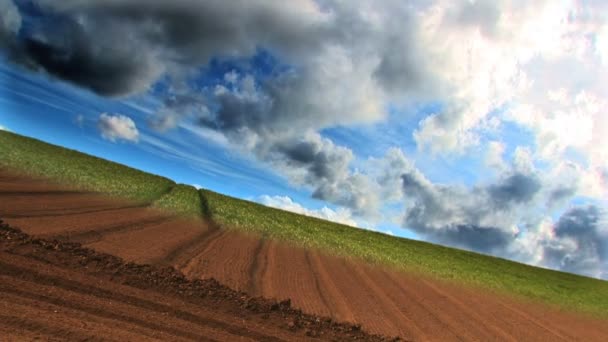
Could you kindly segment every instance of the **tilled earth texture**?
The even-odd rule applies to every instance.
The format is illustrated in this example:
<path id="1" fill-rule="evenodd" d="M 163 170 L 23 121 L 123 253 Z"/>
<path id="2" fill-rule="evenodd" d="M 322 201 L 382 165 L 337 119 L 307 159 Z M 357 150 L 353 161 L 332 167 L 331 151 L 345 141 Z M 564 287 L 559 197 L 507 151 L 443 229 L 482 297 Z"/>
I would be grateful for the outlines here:
<path id="1" fill-rule="evenodd" d="M 227 341 L 250 340 L 388 340 L 398 336 L 401 340 L 424 341 L 608 341 L 608 322 L 513 299 L 477 289 L 468 288 L 291 246 L 284 243 L 242 234 L 210 223 L 173 217 L 145 206 L 107 198 L 99 194 L 77 191 L 0 170 L 0 217 L 5 222 L 0 231 L 0 341 L 42 340 L 206 340 Z"/>

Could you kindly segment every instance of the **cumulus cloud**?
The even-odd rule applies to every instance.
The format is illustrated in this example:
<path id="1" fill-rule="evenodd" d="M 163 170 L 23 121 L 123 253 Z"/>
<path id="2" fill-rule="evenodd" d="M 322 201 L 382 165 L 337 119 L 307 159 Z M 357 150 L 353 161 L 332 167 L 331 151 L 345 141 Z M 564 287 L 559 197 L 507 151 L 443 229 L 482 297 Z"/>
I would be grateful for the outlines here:
<path id="1" fill-rule="evenodd" d="M 575 207 L 563 214 L 553 228 L 554 238 L 544 242 L 543 263 L 547 266 L 570 272 L 602 278 L 608 278 L 608 224 L 604 212 L 595 206 Z"/>
<path id="2" fill-rule="evenodd" d="M 261 195 L 258 200 L 262 204 L 272 207 L 300 214 L 352 226 L 357 226 L 357 222 L 353 218 L 351 212 L 347 209 L 341 208 L 334 210 L 325 206 L 322 208 L 314 210 L 303 207 L 302 205 L 293 201 L 289 196 L 277 196 Z"/>
<path id="3" fill-rule="evenodd" d="M 410 198 L 403 225 L 432 240 L 442 243 L 488 253 L 498 253 L 508 246 L 519 232 L 518 226 L 525 218 L 525 206 L 529 206 L 542 186 L 536 176 L 517 173 L 506 175 L 495 184 L 474 187 L 470 189 L 460 186 L 435 184 L 431 182 L 416 168 L 412 167 L 408 170 L 404 170 L 402 177 L 404 196 Z"/>
<path id="4" fill-rule="evenodd" d="M 139 139 L 139 132 L 133 120 L 127 116 L 121 115 L 114 115 L 106 113 L 102 113 L 98 119 L 97 126 L 103 138 L 113 142 L 123 140 L 133 142 L 137 142 Z"/>
<path id="5" fill-rule="evenodd" d="M 0 125 L 0 130 L 5 131 L 11 132 L 11 130 L 4 126 Z"/>

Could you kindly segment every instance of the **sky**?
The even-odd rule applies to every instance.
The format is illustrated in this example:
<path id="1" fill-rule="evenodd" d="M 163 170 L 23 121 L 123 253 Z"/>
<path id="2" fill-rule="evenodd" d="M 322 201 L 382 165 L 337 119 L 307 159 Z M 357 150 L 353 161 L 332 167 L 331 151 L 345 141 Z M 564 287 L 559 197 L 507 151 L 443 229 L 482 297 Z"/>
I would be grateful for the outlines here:
<path id="1" fill-rule="evenodd" d="M 284 209 L 385 233 L 479 252 L 547 268 L 608 279 L 608 87 L 608 4 L 603 1 L 437 0 L 389 1 L 339 0 L 249 1 L 192 0 L 0 0 L 0 128 L 99 156 L 192 185 Z"/>

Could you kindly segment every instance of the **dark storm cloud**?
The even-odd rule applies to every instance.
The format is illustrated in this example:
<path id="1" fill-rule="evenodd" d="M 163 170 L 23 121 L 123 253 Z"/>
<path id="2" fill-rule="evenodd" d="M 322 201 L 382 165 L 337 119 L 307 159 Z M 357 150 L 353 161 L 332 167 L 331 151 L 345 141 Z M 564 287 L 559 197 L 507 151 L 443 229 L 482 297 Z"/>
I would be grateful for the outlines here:
<path id="1" fill-rule="evenodd" d="M 40 0 L 34 2 L 50 20 L 44 23 L 38 32 L 27 38 L 17 47 L 23 62 L 33 62 L 54 76 L 74 83 L 106 96 L 128 95 L 143 92 L 156 81 L 166 71 L 171 72 L 203 66 L 214 56 L 251 56 L 259 46 L 275 48 L 282 52 L 296 54 L 301 49 L 309 50 L 315 42 L 308 39 L 317 28 L 310 22 L 302 22 L 293 7 L 279 5 L 266 1 L 199 1 L 191 0 L 163 1 L 159 0 L 91 1 L 68 0 L 64 1 L 52 1 Z"/>
<path id="2" fill-rule="evenodd" d="M 78 40 L 77 36 L 72 36 L 66 46 L 61 46 L 34 39 L 29 39 L 23 42 L 23 52 L 31 59 L 27 62 L 33 62 L 52 75 L 90 89 L 99 94 L 107 96 L 118 96 L 128 94 L 135 90 L 140 91 L 146 88 L 151 80 L 155 79 L 158 74 L 154 71 L 154 67 L 148 64 L 151 62 L 142 56 L 135 56 L 131 51 L 114 51 L 110 54 L 93 51 L 93 47 L 88 44 Z"/>
<path id="3" fill-rule="evenodd" d="M 492 199 L 499 205 L 507 205 L 511 202 L 523 203 L 531 200 L 534 195 L 541 189 L 541 183 L 536 177 L 519 173 L 514 174 L 509 176 L 499 184 L 491 186 L 488 190 Z"/>
<path id="4" fill-rule="evenodd" d="M 571 198 L 576 195 L 577 191 L 577 188 L 573 186 L 560 186 L 562 187 L 558 187 L 550 192 L 548 200 L 548 204 L 559 203 L 566 200 Z"/>
<path id="5" fill-rule="evenodd" d="M 509 233 L 495 227 L 487 227 L 471 225 L 457 225 L 448 227 L 434 233 L 433 237 L 437 242 L 454 246 L 462 246 L 476 251 L 485 252 L 490 252 L 497 251 L 512 243 L 514 237 L 514 233 Z"/>
<path id="6" fill-rule="evenodd" d="M 521 206 L 531 202 L 542 187 L 540 182 L 535 176 L 518 173 L 511 174 L 491 185 L 469 189 L 456 186 L 444 186 L 431 183 L 416 168 L 411 168 L 401 176 L 403 189 L 405 198 L 409 197 L 413 202 L 408 208 L 405 216 L 404 225 L 437 242 L 484 252 L 500 252 L 511 244 L 517 232 L 512 229 L 519 222 Z"/>
<path id="7" fill-rule="evenodd" d="M 277 146 L 277 152 L 280 153 L 290 161 L 298 166 L 302 166 L 308 168 L 314 177 L 321 179 L 335 180 L 338 176 L 334 173 L 341 170 L 345 171 L 345 168 L 353 157 L 347 150 L 341 151 L 337 149 L 323 149 L 323 145 L 318 141 L 310 140 L 308 141 L 300 141 L 290 142 Z"/>
<path id="8" fill-rule="evenodd" d="M 555 240 L 547 241 L 544 250 L 544 261 L 549 266 L 569 272 L 594 276 L 598 276 L 605 271 L 608 261 L 608 233 L 604 213 L 598 208 L 594 206 L 575 207 L 562 215 L 554 228 Z"/>

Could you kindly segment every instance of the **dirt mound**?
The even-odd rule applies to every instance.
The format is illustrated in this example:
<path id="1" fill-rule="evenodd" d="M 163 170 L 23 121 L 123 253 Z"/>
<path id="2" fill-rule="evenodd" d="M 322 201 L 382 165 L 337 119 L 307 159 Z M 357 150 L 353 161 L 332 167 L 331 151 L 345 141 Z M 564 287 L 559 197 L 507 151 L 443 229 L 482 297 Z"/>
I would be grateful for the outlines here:
<path id="1" fill-rule="evenodd" d="M 161 214 L 144 206 L 121 202 L 94 194 L 73 193 L 63 187 L 53 186 L 36 181 L 31 186 L 28 180 L 19 176 L 3 177 L 0 171 L 0 214 L 9 224 L 37 237 L 80 243 L 84 246 L 133 262 L 174 267 L 192 280 L 212 278 L 237 291 L 246 292 L 255 297 L 276 298 L 280 301 L 290 299 L 293 307 L 315 316 L 327 316 L 336 321 L 360 324 L 365 331 L 386 336 L 399 336 L 408 340 L 491 340 L 608 341 L 608 326 L 606 322 L 559 311 L 540 305 L 525 303 L 474 288 L 465 288 L 446 283 L 372 266 L 355 260 L 348 260 L 221 228 L 216 225 L 198 221 L 186 221 Z M 155 280 L 162 286 L 165 278 Z"/>
<path id="2" fill-rule="evenodd" d="M 34 239 L 17 229 L 11 228 L 0 221 L 0 291 L 3 295 L 0 329 L 11 336 L 46 336 L 55 338 L 78 339 L 103 335 L 111 339 L 130 336 L 138 338 L 170 336 L 188 340 L 225 339 L 229 337 L 243 337 L 253 340 L 287 340 L 312 337 L 333 340 L 385 341 L 393 339 L 365 334 L 359 325 L 336 323 L 332 319 L 306 314 L 291 307 L 290 300 L 278 302 L 262 298 L 255 298 L 224 286 L 214 279 L 190 280 L 174 268 L 128 263 L 117 257 L 81 247 L 78 243 Z M 203 328 L 205 334 L 196 333 L 198 328 Z M 94 329 L 84 328 L 90 322 Z M 136 326 L 135 330 L 126 330 L 130 326 Z M 47 311 L 43 317 L 39 311 Z M 155 297 L 163 297 L 160 302 Z M 114 323 L 119 327 L 114 331 Z"/>

